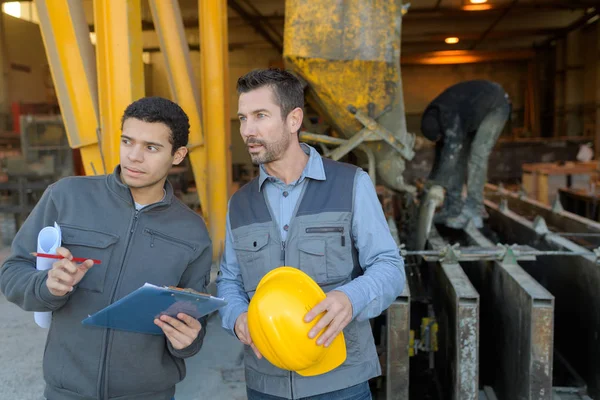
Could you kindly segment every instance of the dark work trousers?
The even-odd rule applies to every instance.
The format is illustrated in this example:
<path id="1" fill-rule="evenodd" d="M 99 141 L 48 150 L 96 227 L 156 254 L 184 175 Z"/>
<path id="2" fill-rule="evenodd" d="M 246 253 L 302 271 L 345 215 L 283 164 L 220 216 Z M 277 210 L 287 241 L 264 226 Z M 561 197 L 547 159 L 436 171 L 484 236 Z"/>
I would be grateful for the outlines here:
<path id="1" fill-rule="evenodd" d="M 502 105 L 489 112 L 483 120 L 474 135 L 464 131 L 458 114 L 455 118 L 453 124 L 445 129 L 443 137 L 436 144 L 434 164 L 429 177 L 431 183 L 442 185 L 446 190 L 446 195 L 442 212 L 446 218 L 458 215 L 464 207 L 473 212 L 483 212 L 483 193 L 486 180 L 489 157 L 493 148 L 501 133 L 508 118 L 510 109 L 508 105 Z M 464 204 L 462 198 L 462 189 L 466 180 L 467 186 L 467 197 Z"/>

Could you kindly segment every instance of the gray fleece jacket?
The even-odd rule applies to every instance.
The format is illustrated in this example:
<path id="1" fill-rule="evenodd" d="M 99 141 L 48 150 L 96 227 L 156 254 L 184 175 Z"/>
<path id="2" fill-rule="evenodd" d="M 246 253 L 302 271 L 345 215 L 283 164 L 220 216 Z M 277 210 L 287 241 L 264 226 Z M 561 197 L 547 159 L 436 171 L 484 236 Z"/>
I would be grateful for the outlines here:
<path id="1" fill-rule="evenodd" d="M 157 285 L 172 285 L 206 292 L 210 277 L 212 246 L 203 219 L 174 197 L 172 186 L 167 182 L 165 186 L 166 195 L 162 201 L 136 211 L 129 188 L 121 182 L 119 166 L 111 175 L 92 177 L 67 177 L 50 186 L 16 235 L 10 256 L 0 270 L 0 289 L 7 299 L 28 311 L 53 311 L 52 322 L 48 333 L 43 362 L 44 377 L 46 382 L 45 397 L 50 400 L 119 399 L 167 400 L 172 398 L 176 384 L 186 376 L 184 359 L 197 353 L 201 347 L 206 325 L 202 320 L 203 329 L 195 342 L 183 350 L 175 350 L 164 336 L 140 334 L 81 325 L 83 319 L 127 295 L 147 282 Z M 37 249 L 37 235 L 43 227 L 53 225 L 56 220 L 62 231 L 62 244 L 76 257 L 99 259 L 103 262 L 93 266 L 71 293 L 61 297 L 52 296 L 46 285 L 47 271 L 36 271 L 34 258 L 29 254 Z"/>

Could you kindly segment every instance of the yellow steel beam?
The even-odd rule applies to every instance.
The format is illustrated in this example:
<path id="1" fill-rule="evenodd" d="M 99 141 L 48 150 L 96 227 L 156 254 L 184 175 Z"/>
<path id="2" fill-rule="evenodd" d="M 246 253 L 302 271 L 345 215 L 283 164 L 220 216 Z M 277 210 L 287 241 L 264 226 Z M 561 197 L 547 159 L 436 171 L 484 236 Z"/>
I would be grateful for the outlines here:
<path id="1" fill-rule="evenodd" d="M 36 4 L 43 39 L 70 146 L 80 149 L 86 175 L 103 174 L 105 170 L 98 141 L 98 119 L 97 96 L 96 69 L 94 52 L 89 36 L 89 29 L 86 22 L 82 4 L 80 0 L 36 0 Z"/>
<path id="2" fill-rule="evenodd" d="M 95 0 L 94 5 L 94 14 L 96 38 L 96 43 L 101 131 L 103 152 L 107 169 L 110 173 L 119 162 L 120 127 L 120 119 L 126 107 L 132 102 L 144 96 L 144 73 L 142 55 L 141 0 Z"/>
<path id="3" fill-rule="evenodd" d="M 201 64 L 202 68 L 202 101 L 204 113 L 204 128 L 207 151 L 208 200 L 209 210 L 208 216 L 210 233 L 213 241 L 214 257 L 218 258 L 224 246 L 227 205 L 231 179 L 229 120 L 229 114 L 227 96 L 228 61 L 227 40 L 227 5 L 225 0 L 199 0 Z"/>
<path id="4" fill-rule="evenodd" d="M 179 3 L 161 0 L 149 0 L 155 28 L 158 36 L 162 53 L 164 57 L 168 80 L 173 100 L 181 106 L 188 115 L 190 124 L 189 155 L 203 214 L 206 220 L 208 216 L 208 209 L 206 171 L 207 166 L 206 151 L 201 123 L 201 97 L 194 76 L 180 8 Z"/>

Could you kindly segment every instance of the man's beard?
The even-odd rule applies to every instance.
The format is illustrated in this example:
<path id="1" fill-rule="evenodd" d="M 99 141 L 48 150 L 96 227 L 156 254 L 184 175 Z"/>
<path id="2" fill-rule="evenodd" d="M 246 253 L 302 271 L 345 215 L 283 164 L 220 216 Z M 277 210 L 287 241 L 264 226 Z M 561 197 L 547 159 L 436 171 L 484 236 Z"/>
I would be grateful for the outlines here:
<path id="1" fill-rule="evenodd" d="M 259 139 L 251 138 L 246 142 L 246 145 L 255 144 L 260 144 L 263 148 L 263 152 L 254 154 L 250 153 L 251 160 L 254 165 L 267 164 L 279 160 L 287 148 L 289 144 L 290 139 L 288 135 L 283 134 L 280 140 L 272 143 L 267 143 Z"/>

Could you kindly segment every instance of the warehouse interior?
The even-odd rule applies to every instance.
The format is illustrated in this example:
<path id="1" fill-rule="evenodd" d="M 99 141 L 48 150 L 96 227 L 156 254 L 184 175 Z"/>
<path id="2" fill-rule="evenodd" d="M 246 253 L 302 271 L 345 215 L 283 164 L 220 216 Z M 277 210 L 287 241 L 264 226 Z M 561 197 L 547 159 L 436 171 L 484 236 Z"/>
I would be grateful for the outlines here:
<path id="1" fill-rule="evenodd" d="M 259 174 L 239 133 L 237 78 L 254 68 L 288 68 L 307 80 L 307 106 L 300 138 L 330 157 L 358 165 L 370 173 L 406 264 L 408 287 L 384 315 L 372 321 L 384 373 L 370 384 L 376 399 L 600 399 L 600 325 L 597 258 L 600 241 L 600 165 L 600 4 L 594 0 L 353 0 L 335 1 L 267 0 L 105 0 L 38 0 L 34 1 L 1 1 L 0 26 L 0 246 L 7 255 L 13 238 L 49 184 L 67 176 L 104 174 L 118 163 L 112 138 L 120 135 L 117 119 L 126 105 L 142 96 L 161 96 L 180 103 L 191 116 L 190 156 L 168 176 L 179 198 L 206 219 L 213 241 L 215 266 L 223 252 L 227 199 Z M 434 191 L 423 191 L 434 162 L 435 146 L 421 133 L 421 118 L 429 103 L 451 85 L 470 80 L 488 80 L 500 84 L 510 98 L 512 111 L 490 156 L 485 191 L 487 219 L 482 229 L 469 225 L 459 232 L 431 222 L 440 203 Z M 405 150 L 389 150 L 398 163 L 387 176 L 380 165 L 384 136 L 368 139 L 363 131 L 391 131 Z M 363 136 L 358 144 L 339 152 L 354 134 Z M 347 112 L 348 106 L 356 106 L 363 114 Z"/>

